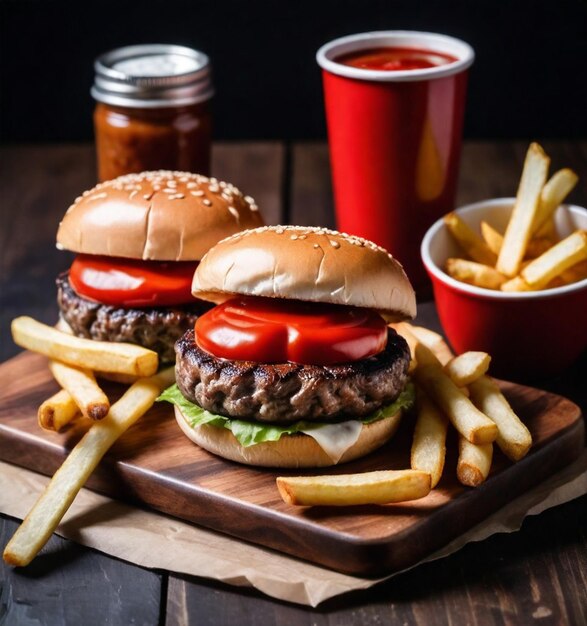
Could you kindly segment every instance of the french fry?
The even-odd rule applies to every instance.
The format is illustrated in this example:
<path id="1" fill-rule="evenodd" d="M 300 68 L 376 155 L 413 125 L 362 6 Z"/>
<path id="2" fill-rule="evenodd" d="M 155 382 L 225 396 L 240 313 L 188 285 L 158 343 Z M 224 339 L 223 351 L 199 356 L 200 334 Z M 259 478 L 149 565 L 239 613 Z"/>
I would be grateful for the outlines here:
<path id="1" fill-rule="evenodd" d="M 330 506 L 339 506 L 377 504 L 386 504 L 414 500 L 425 497 L 430 492 L 431 478 L 428 473 L 415 470 L 399 470 L 397 471 L 376 471 L 357 474 L 290 477 L 277 477 L 276 482 L 280 495 L 285 502 L 292 505 L 313 506 L 319 505 Z"/>
<path id="2" fill-rule="evenodd" d="M 417 415 L 411 450 L 411 468 L 428 473 L 431 477 L 431 488 L 435 487 L 440 480 L 444 466 L 446 450 L 446 439 L 448 424 L 448 420 L 435 406 L 421 389 L 417 389 Z"/>
<path id="3" fill-rule="evenodd" d="M 66 425 L 75 419 L 80 413 L 79 408 L 70 394 L 66 390 L 62 389 L 61 390 L 43 402 L 38 409 L 38 422 L 41 427 L 46 430 L 59 431 Z"/>
<path id="4" fill-rule="evenodd" d="M 533 233 L 533 236 L 537 238 L 545 238 L 550 240 L 554 242 L 558 241 L 558 236 L 553 217 L 547 219 L 541 227 Z"/>
<path id="5" fill-rule="evenodd" d="M 532 436 L 527 428 L 513 411 L 497 385 L 492 379 L 486 376 L 482 376 L 470 385 L 471 398 L 474 404 L 494 421 L 498 428 L 497 444 L 504 454 L 513 461 L 518 461 L 526 455 L 532 444 Z"/>
<path id="6" fill-rule="evenodd" d="M 452 212 L 444 216 L 444 222 L 447 227 L 461 248 L 475 261 L 482 264 L 490 266 L 495 266 L 498 257 L 493 253 L 484 241 L 455 213 Z"/>
<path id="7" fill-rule="evenodd" d="M 416 364 L 415 357 L 416 345 L 420 343 L 428 347 L 436 357 L 443 365 L 452 359 L 454 355 L 443 337 L 439 334 L 426 328 L 410 324 L 406 322 L 401 322 L 390 324 L 407 342 L 411 352 L 412 358 L 412 362 Z"/>
<path id="8" fill-rule="evenodd" d="M 535 258 L 543 253 L 555 243 L 553 236 L 542 235 L 536 236 L 529 240 L 526 251 L 525 258 Z M 490 249 L 498 255 L 503 244 L 503 236 L 486 222 L 482 221 L 481 226 L 482 236 Z"/>
<path id="9" fill-rule="evenodd" d="M 443 366 L 452 359 L 454 355 L 444 338 L 439 334 L 424 327 L 404 323 L 409 332 L 423 345 L 429 348 L 438 359 Z"/>
<path id="10" fill-rule="evenodd" d="M 540 200 L 540 195 L 546 179 L 550 160 L 538 144 L 532 143 L 528 150 L 514 208 L 504 236 L 504 240 L 498 258 L 496 268 L 499 272 L 509 277 L 513 277 L 517 274 L 531 236 L 532 228 Z"/>
<path id="11" fill-rule="evenodd" d="M 522 278 L 532 289 L 537 290 L 546 286 L 549 282 L 560 274 L 574 265 L 587 259 L 587 230 L 578 230 L 551 248 L 524 268 L 521 273 Z"/>
<path id="12" fill-rule="evenodd" d="M 452 359 L 445 367 L 445 371 L 458 387 L 465 387 L 487 372 L 492 358 L 486 352 L 470 351 L 462 354 Z"/>
<path id="13" fill-rule="evenodd" d="M 93 424 L 57 471 L 50 482 L 5 548 L 3 556 L 6 563 L 15 566 L 25 566 L 30 563 L 55 530 L 74 499 L 104 455 L 116 440 L 150 408 L 163 388 L 173 380 L 173 369 L 170 368 L 158 375 L 136 381 L 111 408 L 106 418 Z"/>
<path id="14" fill-rule="evenodd" d="M 480 445 L 471 444 L 466 438 L 459 436 L 459 454 L 457 464 L 457 479 L 464 485 L 472 487 L 477 487 L 485 481 L 490 471 L 493 453 L 493 444 L 489 443 Z"/>
<path id="15" fill-rule="evenodd" d="M 500 287 L 501 291 L 508 292 L 517 292 L 532 291 L 528 284 L 519 276 L 517 276 L 504 283 Z"/>
<path id="16" fill-rule="evenodd" d="M 80 338 L 73 336 L 41 323 L 29 317 L 22 317 L 14 318 L 11 327 L 13 339 L 16 344 L 22 347 L 80 368 L 141 376 L 150 376 L 156 372 L 158 365 L 158 358 L 157 353 L 133 344 L 103 342 Z"/>
<path id="17" fill-rule="evenodd" d="M 567 270 L 563 271 L 559 277 L 564 284 L 569 284 L 583 280 L 587 279 L 587 261 L 583 261 L 576 264 Z"/>
<path id="18" fill-rule="evenodd" d="M 107 397 L 97 384 L 93 373 L 89 370 L 76 368 L 58 361 L 49 361 L 49 368 L 56 381 L 69 393 L 84 416 L 94 420 L 100 420 L 107 416 L 110 406 L 109 401 Z"/>
<path id="19" fill-rule="evenodd" d="M 549 238 L 543 237 L 539 238 L 534 238 L 529 241 L 526 252 L 525 259 L 533 259 L 541 255 L 554 245 L 556 242 Z"/>
<path id="20" fill-rule="evenodd" d="M 471 261 L 455 258 L 449 258 L 446 262 L 446 270 L 449 275 L 457 280 L 473 285 L 484 288 L 497 290 L 508 279 L 492 267 Z"/>
<path id="21" fill-rule="evenodd" d="M 500 251 L 503 244 L 503 235 L 486 222 L 482 221 L 480 225 L 482 237 L 485 242 L 489 248 L 496 256 L 496 259 Z"/>
<path id="22" fill-rule="evenodd" d="M 423 344 L 418 344 L 416 351 L 416 358 L 418 365 L 415 374 L 416 379 L 436 404 L 447 416 L 457 431 L 472 443 L 478 444 L 491 443 L 497 436 L 497 428 L 494 422 L 473 405 L 471 401 L 464 395 L 450 378 L 443 370 L 439 362 L 433 364 L 432 359 L 436 358 Z"/>
<path id="23" fill-rule="evenodd" d="M 567 167 L 556 172 L 545 184 L 541 192 L 539 205 L 534 218 L 532 226 L 532 233 L 537 234 L 546 225 L 550 231 L 548 221 L 552 225 L 551 219 L 555 211 L 578 182 L 578 175 Z"/>

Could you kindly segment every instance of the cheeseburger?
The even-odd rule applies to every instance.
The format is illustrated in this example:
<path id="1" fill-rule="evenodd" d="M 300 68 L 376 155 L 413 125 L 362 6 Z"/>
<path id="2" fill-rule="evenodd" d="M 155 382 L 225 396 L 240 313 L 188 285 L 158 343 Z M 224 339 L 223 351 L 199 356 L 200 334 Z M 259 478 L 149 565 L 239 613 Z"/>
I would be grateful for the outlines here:
<path id="1" fill-rule="evenodd" d="M 416 310 L 415 294 L 400 264 L 381 248 L 369 241 L 321 228 L 280 226 L 259 228 L 232 235 L 212 248 L 203 258 L 195 273 L 192 289 L 193 296 L 219 305 L 199 317 L 194 326 L 176 344 L 176 385 L 165 391 L 161 399 L 173 402 L 177 421 L 185 434 L 201 447 L 225 458 L 252 465 L 282 467 L 320 467 L 357 459 L 384 444 L 398 427 L 401 409 L 411 403 L 411 389 L 407 386 L 410 355 L 406 342 L 386 323 L 413 318 Z"/>
<path id="2" fill-rule="evenodd" d="M 102 183 L 77 198 L 60 223 L 57 235 L 57 247 L 77 253 L 69 271 L 57 277 L 58 302 L 61 316 L 77 336 L 107 341 L 135 343 L 156 351 L 164 363 L 175 360 L 174 343 L 187 329 L 193 327 L 198 315 L 210 308 L 210 304 L 194 300 L 191 294 L 191 282 L 199 260 L 218 241 L 245 228 L 260 226 L 263 222 L 253 199 L 244 195 L 233 185 L 200 175 L 183 172 L 157 171 L 132 174 Z"/>

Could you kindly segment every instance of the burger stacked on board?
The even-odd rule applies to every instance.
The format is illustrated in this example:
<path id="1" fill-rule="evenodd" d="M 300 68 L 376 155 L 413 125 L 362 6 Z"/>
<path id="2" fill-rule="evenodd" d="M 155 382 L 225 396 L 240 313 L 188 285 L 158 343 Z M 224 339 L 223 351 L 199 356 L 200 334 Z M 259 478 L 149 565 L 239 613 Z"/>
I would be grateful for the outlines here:
<path id="1" fill-rule="evenodd" d="M 58 300 L 61 316 L 76 336 L 106 341 L 135 343 L 156 351 L 162 362 L 172 362 L 175 358 L 174 343 L 211 305 L 190 296 L 192 277 L 200 259 L 218 241 L 241 230 L 262 225 L 263 221 L 252 198 L 245 196 L 233 185 L 200 175 L 183 172 L 157 171 L 129 175 L 105 182 L 82 194 L 68 210 L 58 229 L 57 247 L 78 253 L 70 269 L 57 278 Z"/>
<path id="2" fill-rule="evenodd" d="M 365 240 L 320 228 L 282 226 L 259 228 L 236 234 L 215 245 L 203 258 L 194 275 L 192 293 L 197 299 L 212 302 L 218 306 L 204 313 L 176 344 L 176 385 L 165 391 L 161 399 L 174 403 L 178 423 L 185 434 L 203 448 L 228 459 L 253 465 L 281 467 L 321 467 L 360 458 L 384 444 L 398 427 L 402 407 L 410 405 L 413 396 L 407 383 L 410 354 L 406 341 L 386 324 L 413 318 L 416 310 L 415 294 L 400 264 L 381 248 Z"/>

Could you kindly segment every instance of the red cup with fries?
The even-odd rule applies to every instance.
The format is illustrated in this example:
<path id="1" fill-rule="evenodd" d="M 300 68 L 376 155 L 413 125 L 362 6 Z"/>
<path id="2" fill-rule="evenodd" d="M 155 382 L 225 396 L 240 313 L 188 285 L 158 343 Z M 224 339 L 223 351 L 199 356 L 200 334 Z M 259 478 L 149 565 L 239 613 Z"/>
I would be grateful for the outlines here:
<path id="1" fill-rule="evenodd" d="M 426 276 L 418 255 L 418 246 L 428 226 L 441 215 L 452 209 L 454 203 L 460 153 L 468 68 L 474 60 L 474 52 L 468 44 L 448 36 L 410 31 L 383 31 L 354 35 L 334 40 L 319 49 L 316 59 L 322 68 L 337 225 L 340 230 L 364 237 L 383 246 L 401 261 L 415 286 L 426 286 Z"/>
<path id="2" fill-rule="evenodd" d="M 587 277 L 577 276 L 575 281 L 532 291 L 508 291 L 486 288 L 458 280 L 447 273 L 447 260 L 463 254 L 442 218 L 432 226 L 424 237 L 421 249 L 423 262 L 433 282 L 434 294 L 442 326 L 454 349 L 459 353 L 470 350 L 481 350 L 492 354 L 492 371 L 497 375 L 517 380 L 530 380 L 559 374 L 576 361 L 587 348 Z M 483 221 L 499 232 L 505 232 L 516 198 L 502 198 L 475 203 L 458 209 L 455 213 L 473 232 L 479 232 Z M 563 248 L 573 232 L 583 233 L 587 228 L 587 209 L 571 205 L 563 205 L 558 208 L 554 216 L 554 227 L 561 241 L 558 246 Z M 574 267 L 583 268 L 582 262 Z"/>

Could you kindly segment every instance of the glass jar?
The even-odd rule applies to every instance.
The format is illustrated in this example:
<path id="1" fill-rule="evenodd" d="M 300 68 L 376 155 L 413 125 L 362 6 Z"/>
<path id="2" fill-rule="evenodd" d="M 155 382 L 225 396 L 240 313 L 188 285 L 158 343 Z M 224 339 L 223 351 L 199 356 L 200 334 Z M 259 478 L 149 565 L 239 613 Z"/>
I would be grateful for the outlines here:
<path id="1" fill-rule="evenodd" d="M 213 94 L 209 59 L 204 53 L 184 47 L 169 45 L 140 45 L 117 49 L 98 58 L 95 64 L 96 76 L 92 94 L 97 102 L 94 115 L 97 157 L 98 177 L 102 182 L 124 174 L 157 169 L 181 170 L 204 174 L 210 174 L 211 128 L 210 98 Z"/>

